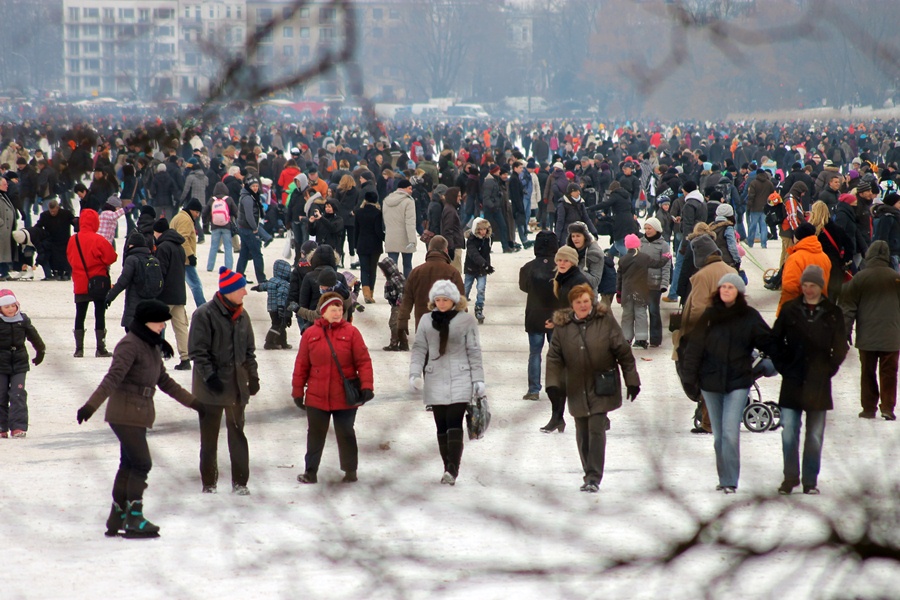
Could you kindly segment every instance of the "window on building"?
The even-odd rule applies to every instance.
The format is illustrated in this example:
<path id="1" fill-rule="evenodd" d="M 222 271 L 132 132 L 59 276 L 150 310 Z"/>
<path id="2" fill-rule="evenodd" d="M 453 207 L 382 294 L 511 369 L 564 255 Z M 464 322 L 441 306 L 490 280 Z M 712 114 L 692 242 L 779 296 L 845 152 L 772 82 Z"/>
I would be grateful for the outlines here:
<path id="1" fill-rule="evenodd" d="M 394 87 L 391 85 L 383 85 L 382 88 L 382 95 L 387 98 L 392 98 L 394 95 Z"/>
<path id="2" fill-rule="evenodd" d="M 209 8 L 209 18 L 211 19 L 215 18 L 215 7 L 211 6 Z"/>
<path id="3" fill-rule="evenodd" d="M 389 15 L 390 19 L 395 19 L 393 20 L 400 19 L 401 16 L 400 11 L 400 10 L 395 8 L 391 8 L 389 12 Z"/>
<path id="4" fill-rule="evenodd" d="M 285 20 L 291 19 L 293 15 L 292 16 L 293 7 L 284 7 L 282 10 L 282 18 Z"/>
<path id="5" fill-rule="evenodd" d="M 197 53 L 189 52 L 185 54 L 185 64 L 188 66 L 195 66 L 199 65 L 199 56 Z"/>
<path id="6" fill-rule="evenodd" d="M 80 47 L 78 42 L 67 42 L 67 54 L 71 56 L 78 56 Z"/>
<path id="7" fill-rule="evenodd" d="M 85 54 L 98 54 L 100 50 L 99 42 L 84 42 L 82 48 Z"/>
<path id="8" fill-rule="evenodd" d="M 270 21 L 273 17 L 273 10 L 270 8 L 257 8 L 257 22 L 266 22 Z"/>
<path id="9" fill-rule="evenodd" d="M 310 14 L 310 9 L 308 8 L 301 8 L 299 11 L 299 17 L 302 18 L 309 18 Z"/>
<path id="10" fill-rule="evenodd" d="M 70 91 L 78 91 L 80 88 L 80 81 L 79 77 L 76 76 L 72 77 L 67 77 L 67 86 Z"/>
<path id="11" fill-rule="evenodd" d="M 293 31 L 294 33 L 293 27 L 288 26 L 284 26 L 283 29 L 282 33 L 282 37 L 288 39 L 293 38 Z"/>
<path id="12" fill-rule="evenodd" d="M 334 35 L 334 30 L 331 28 L 319 28 L 319 40 L 329 40 L 333 39 Z"/>
<path id="13" fill-rule="evenodd" d="M 112 25 L 104 25 L 102 31 L 104 39 L 115 39 L 115 27 Z"/>
<path id="14" fill-rule="evenodd" d="M 189 19 L 190 17 L 190 7 L 188 6 L 185 7 L 185 12 L 184 17 L 185 19 Z"/>
<path id="15" fill-rule="evenodd" d="M 133 8 L 119 8 L 119 18 L 122 19 L 129 19 L 129 20 L 134 18 L 135 12 Z"/>
<path id="16" fill-rule="evenodd" d="M 310 50 L 309 46 L 303 45 L 299 47 L 298 56 L 301 58 L 308 58 L 310 55 Z"/>
<path id="17" fill-rule="evenodd" d="M 372 36 L 375 38 L 382 38 L 383 36 L 383 29 L 380 27 L 373 27 L 372 32 Z"/>
<path id="18" fill-rule="evenodd" d="M 231 18 L 231 8 L 233 8 L 229 5 L 227 6 L 226 7 L 226 18 L 229 19 Z"/>
<path id="19" fill-rule="evenodd" d="M 119 33 L 120 37 L 125 38 L 130 38 L 134 37 L 135 33 L 135 29 L 134 25 L 119 26 Z"/>
<path id="20" fill-rule="evenodd" d="M 80 60 L 76 59 L 69 59 L 67 65 L 68 63 L 68 68 L 69 72 L 74 73 L 78 73 L 80 66 Z"/>
<path id="21" fill-rule="evenodd" d="M 82 25 L 83 29 L 82 33 L 83 33 L 84 37 L 98 37 L 100 32 L 99 25 Z"/>
<path id="22" fill-rule="evenodd" d="M 92 8 L 85 7 L 83 10 L 83 16 L 86 18 L 99 18 L 99 8 Z"/>
<path id="23" fill-rule="evenodd" d="M 79 25 L 70 25 L 72 24 L 66 26 L 66 38 L 77 39 L 79 36 L 80 29 Z"/>
<path id="24" fill-rule="evenodd" d="M 274 48 L 271 46 L 259 46 L 257 51 L 258 61 L 269 61 L 273 58 L 274 54 Z"/>
<path id="25" fill-rule="evenodd" d="M 175 53 L 175 45 L 172 43 L 156 43 L 156 51 L 158 54 L 167 55 Z"/>
<path id="26" fill-rule="evenodd" d="M 83 67 L 85 71 L 98 70 L 100 67 L 100 63 L 99 59 L 83 59 Z"/>
<path id="27" fill-rule="evenodd" d="M 384 13 L 384 9 L 382 8 L 373 8 L 372 11 L 373 20 L 379 20 L 383 19 Z"/>
<path id="28" fill-rule="evenodd" d="M 310 36 L 310 29 L 307 27 L 303 27 L 299 29 L 300 38 L 304 39 L 308 39 Z"/>
<path id="29" fill-rule="evenodd" d="M 170 8 L 160 8 L 156 9 L 153 9 L 153 18 L 161 20 L 170 19 L 174 18 L 175 10 Z"/>
<path id="30" fill-rule="evenodd" d="M 237 6 L 236 9 L 236 18 L 240 20 L 241 18 L 242 20 L 242 10 L 241 6 Z"/>
<path id="31" fill-rule="evenodd" d="M 156 29 L 156 37 L 169 37 L 175 35 L 175 30 L 174 26 L 157 26 Z"/>
<path id="32" fill-rule="evenodd" d="M 293 46 L 284 46 L 282 52 L 284 57 L 293 57 L 294 53 L 294 49 Z"/>
<path id="33" fill-rule="evenodd" d="M 78 7 L 69 7 L 68 16 L 68 21 L 79 21 L 80 10 Z"/>
<path id="34" fill-rule="evenodd" d="M 150 20 L 150 13 L 149 9 L 139 9 L 139 21 L 142 22 L 146 22 Z"/>
<path id="35" fill-rule="evenodd" d="M 104 19 L 113 20 L 115 17 L 115 9 L 113 8 L 104 8 L 103 11 L 103 17 Z"/>
<path id="36" fill-rule="evenodd" d="M 335 21 L 336 15 L 336 9 L 329 7 L 325 7 L 320 9 L 319 18 L 319 23 L 330 23 Z"/>
<path id="37" fill-rule="evenodd" d="M 200 6 L 196 6 L 194 11 L 195 21 L 200 21 L 201 19 L 201 8 Z"/>
<path id="38" fill-rule="evenodd" d="M 91 76 L 85 78 L 85 82 L 87 87 L 92 88 L 98 88 L 100 84 L 100 76 Z"/>

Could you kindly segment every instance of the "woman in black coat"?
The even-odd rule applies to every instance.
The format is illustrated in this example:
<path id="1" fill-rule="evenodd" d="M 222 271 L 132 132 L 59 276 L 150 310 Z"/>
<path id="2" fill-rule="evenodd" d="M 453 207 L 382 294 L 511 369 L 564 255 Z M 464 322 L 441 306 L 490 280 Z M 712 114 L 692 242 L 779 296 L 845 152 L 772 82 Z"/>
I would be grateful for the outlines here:
<path id="1" fill-rule="evenodd" d="M 842 229 L 832 221 L 828 206 L 823 201 L 816 201 L 811 208 L 810 223 L 816 228 L 817 236 L 823 250 L 831 262 L 831 267 L 827 293 L 828 298 L 834 303 L 838 302 L 844 281 L 844 273 L 845 265 L 851 263 L 852 255 L 849 250 L 850 240 Z"/>
<path id="2" fill-rule="evenodd" d="M 620 182 L 611 182 L 609 189 L 609 197 L 597 205 L 597 209 L 613 216 L 613 236 L 614 243 L 611 249 L 615 249 L 614 255 L 624 256 L 627 251 L 624 244 L 625 237 L 632 233 L 638 233 L 640 229 L 634 218 L 631 197 L 626 190 L 622 188 Z"/>
<path id="3" fill-rule="evenodd" d="M 554 258 L 559 246 L 557 238 L 552 232 L 544 231 L 538 233 L 533 247 L 535 258 L 521 267 L 519 274 L 519 289 L 527 294 L 525 312 L 525 328 L 529 341 L 529 353 L 527 373 L 528 381 L 528 390 L 522 399 L 529 400 L 539 400 L 539 393 L 541 389 L 541 371 L 542 353 L 545 340 L 549 343 L 552 330 L 545 324 L 552 319 L 553 312 L 558 308 L 558 300 L 554 294 L 553 285 L 555 266 Z"/>
<path id="4" fill-rule="evenodd" d="M 743 413 L 754 378 L 752 373 L 753 349 L 757 348 L 771 354 L 773 347 L 771 331 L 759 313 L 747 304 L 744 295 L 747 287 L 737 273 L 728 273 L 719 280 L 717 293 L 688 338 L 681 374 L 687 386 L 699 386 L 708 411 L 713 431 L 719 484 L 716 489 L 729 494 L 736 493 L 740 470 L 739 441 Z"/>
<path id="5" fill-rule="evenodd" d="M 365 303 L 369 304 L 374 303 L 373 290 L 375 286 L 378 262 L 383 251 L 384 231 L 383 217 L 381 209 L 378 203 L 377 192 L 369 190 L 355 215 L 356 249 L 359 254 L 360 278 Z"/>
<path id="6" fill-rule="evenodd" d="M 349 254 L 352 258 L 356 254 L 355 213 L 362 200 L 359 187 L 357 187 L 356 182 L 352 175 L 346 174 L 341 178 L 337 188 L 336 197 L 338 213 L 343 222 L 343 233 L 339 245 L 335 246 L 341 257 L 341 262 L 344 263 L 344 237 L 347 241 Z"/>
<path id="7" fill-rule="evenodd" d="M 784 479 L 778 491 L 784 495 L 790 494 L 795 486 L 802 484 L 804 494 L 818 494 L 817 479 L 819 473 L 827 410 L 833 410 L 831 379 L 835 376 L 849 349 L 842 310 L 823 295 L 824 277 L 822 268 L 811 264 L 803 272 L 801 279 L 802 296 L 785 303 L 772 329 L 778 348 L 773 357 L 773 361 L 782 378 L 779 402 L 781 413 Z M 805 411 L 806 431 L 803 450 L 802 472 L 799 454 L 801 418 Z"/>
<path id="8" fill-rule="evenodd" d="M 133 319 L 136 307 L 141 298 L 138 291 L 143 283 L 141 265 L 147 261 L 151 254 L 143 235 L 139 232 L 135 232 L 128 237 L 122 271 L 117 281 L 107 294 L 107 308 L 116 299 L 121 292 L 125 291 L 125 304 L 121 324 L 127 333 L 129 327 Z"/>
<path id="9" fill-rule="evenodd" d="M 316 241 L 320 246 L 327 245 L 336 250 L 340 249 L 343 242 L 344 228 L 344 223 L 339 214 L 339 208 L 335 200 L 328 200 L 323 208 L 324 212 L 318 215 L 314 214 L 309 217 L 309 233 L 311 237 L 315 237 Z M 339 251 L 342 260 L 343 254 Z"/>

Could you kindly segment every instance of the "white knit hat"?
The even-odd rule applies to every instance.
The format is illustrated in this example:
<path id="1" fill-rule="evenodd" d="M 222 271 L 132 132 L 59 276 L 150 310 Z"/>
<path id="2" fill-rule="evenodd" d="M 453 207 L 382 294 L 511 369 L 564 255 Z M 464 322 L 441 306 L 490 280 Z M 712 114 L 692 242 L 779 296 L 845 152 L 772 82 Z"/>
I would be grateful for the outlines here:
<path id="1" fill-rule="evenodd" d="M 454 304 L 459 303 L 461 295 L 456 285 L 449 280 L 437 280 L 432 286 L 429 292 L 429 301 L 433 303 L 437 297 L 443 297 L 452 300 Z"/>
<path id="2" fill-rule="evenodd" d="M 645 220 L 645 225 L 651 226 L 657 233 L 661 233 L 663 230 L 661 223 L 656 217 L 651 217 Z"/>

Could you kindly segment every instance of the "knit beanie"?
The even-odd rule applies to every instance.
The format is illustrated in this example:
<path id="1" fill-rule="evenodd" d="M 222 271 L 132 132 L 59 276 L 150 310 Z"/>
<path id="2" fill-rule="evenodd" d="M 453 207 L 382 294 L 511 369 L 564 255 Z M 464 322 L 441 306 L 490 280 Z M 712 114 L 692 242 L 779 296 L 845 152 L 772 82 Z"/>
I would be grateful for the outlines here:
<path id="1" fill-rule="evenodd" d="M 839 196 L 839 202 L 850 204 L 857 201 L 856 194 L 846 193 Z"/>
<path id="2" fill-rule="evenodd" d="M 816 231 L 815 226 L 810 223 L 806 222 L 799 225 L 795 232 L 795 237 L 798 241 L 807 238 L 805 237 L 816 236 Z"/>
<path id="3" fill-rule="evenodd" d="M 716 217 L 734 217 L 734 210 L 732 206 L 728 204 L 721 204 L 716 210 Z"/>
<path id="4" fill-rule="evenodd" d="M 169 229 L 169 222 L 165 217 L 161 217 L 154 223 L 153 227 L 153 231 L 159 233 L 163 233 Z"/>
<path id="5" fill-rule="evenodd" d="M 321 296 L 317 304 L 317 310 L 321 315 L 330 305 L 336 304 L 343 308 L 344 304 L 344 300 L 342 296 L 335 292 L 327 292 Z"/>
<path id="6" fill-rule="evenodd" d="M 219 271 L 219 292 L 224 295 L 241 289 L 246 286 L 246 279 L 242 274 L 233 271 L 223 266 Z"/>
<path id="7" fill-rule="evenodd" d="M 663 231 L 662 225 L 658 218 L 654 217 L 651 217 L 645 220 L 645 225 L 652 227 L 655 232 L 660 233 Z"/>
<path id="8" fill-rule="evenodd" d="M 573 248 L 569 246 L 561 246 L 557 251 L 555 256 L 555 260 L 563 259 L 568 261 L 575 265 L 579 265 L 579 259 L 577 251 Z"/>
<path id="9" fill-rule="evenodd" d="M 311 253 L 317 249 L 318 245 L 315 240 L 308 240 L 302 244 L 300 250 L 301 255 L 308 259 Z"/>
<path id="10" fill-rule="evenodd" d="M 146 299 L 140 301 L 135 308 L 134 321 L 144 324 L 151 322 L 157 323 L 167 321 L 172 318 L 168 305 L 156 299 Z"/>
<path id="11" fill-rule="evenodd" d="M 804 270 L 801 276 L 800 282 L 801 284 L 809 282 L 818 285 L 821 289 L 825 289 L 824 271 L 819 265 L 808 265 Z"/>
<path id="12" fill-rule="evenodd" d="M 322 268 L 322 269 L 318 275 L 316 282 L 321 287 L 331 288 L 337 284 L 337 276 L 335 270 L 327 266 Z"/>
<path id="13" fill-rule="evenodd" d="M 436 298 L 441 297 L 447 298 L 453 301 L 454 304 L 458 303 L 461 296 L 457 287 L 454 283 L 449 280 L 437 280 L 432 286 L 429 292 L 429 301 L 433 303 Z"/>
<path id="14" fill-rule="evenodd" d="M 190 211 L 202 212 L 203 208 L 202 204 L 199 200 L 195 198 L 191 198 L 185 205 L 185 210 Z"/>
<path id="15" fill-rule="evenodd" d="M 116 195 L 110 195 L 106 201 L 107 204 L 117 209 L 121 208 L 122 204 L 121 199 Z"/>
<path id="16" fill-rule="evenodd" d="M 720 287 L 725 284 L 731 284 L 742 294 L 746 294 L 746 285 L 741 277 L 735 273 L 728 273 L 723 275 L 718 282 L 717 287 Z"/>
<path id="17" fill-rule="evenodd" d="M 0 307 L 9 305 L 18 304 L 17 298 L 11 290 L 7 289 L 2 289 L 0 292 Z"/>
<path id="18" fill-rule="evenodd" d="M 697 269 L 702 268 L 706 263 L 709 257 L 715 254 L 721 256 L 721 252 L 712 237 L 708 235 L 701 235 L 691 241 L 691 247 L 694 257 L 694 264 Z"/>
<path id="19" fill-rule="evenodd" d="M 625 237 L 624 242 L 625 246 L 628 250 L 640 248 L 641 244 L 640 240 L 636 234 L 630 234 Z"/>

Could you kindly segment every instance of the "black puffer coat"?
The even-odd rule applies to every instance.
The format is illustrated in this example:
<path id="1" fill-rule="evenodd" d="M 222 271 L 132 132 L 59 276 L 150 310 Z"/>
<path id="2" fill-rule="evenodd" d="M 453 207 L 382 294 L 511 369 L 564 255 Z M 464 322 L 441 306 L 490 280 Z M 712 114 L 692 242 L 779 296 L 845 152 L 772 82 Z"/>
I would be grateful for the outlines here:
<path id="1" fill-rule="evenodd" d="M 611 212 L 614 219 L 613 226 L 613 240 L 622 240 L 629 234 L 638 232 L 639 227 L 633 215 L 631 198 L 626 190 L 620 188 L 610 193 L 609 197 L 598 205 L 598 209 L 608 213 Z"/>
<path id="2" fill-rule="evenodd" d="M 782 376 L 782 384 L 779 399 L 780 406 L 797 410 L 809 410 L 820 411 L 833 409 L 831 381 L 845 358 L 849 348 L 842 311 L 825 296 L 811 313 L 805 306 L 803 297 L 799 297 L 784 304 L 778 318 L 773 327 L 773 333 L 779 348 L 772 357 L 776 368 Z"/>
<path id="3" fill-rule="evenodd" d="M 726 307 L 717 295 L 713 304 L 704 312 L 689 337 L 682 370 L 685 384 L 697 385 L 706 392 L 726 393 L 739 389 L 750 388 L 754 380 L 752 373 L 752 352 L 755 347 L 771 355 L 776 348 L 771 330 L 757 311 L 748 305 L 741 295 L 732 307 Z"/>
<path id="4" fill-rule="evenodd" d="M 22 321 L 10 323 L 0 320 L 0 374 L 9 375 L 28 372 L 30 368 L 28 353 L 25 344 L 26 340 L 31 343 L 37 353 L 44 353 L 45 345 L 40 336 L 28 317 L 22 312 Z"/>
<path id="5" fill-rule="evenodd" d="M 537 234 L 534 245 L 535 259 L 522 266 L 519 272 L 519 289 L 527 294 L 525 312 L 525 332 L 536 334 L 543 334 L 549 331 L 545 326 L 545 322 L 551 319 L 554 311 L 558 308 L 557 300 L 553 292 L 553 281 L 555 265 L 554 258 L 559 245 L 554 233 L 543 231 Z"/>
<path id="6" fill-rule="evenodd" d="M 133 319 L 137 305 L 141 300 L 139 290 L 143 283 L 142 277 L 141 264 L 146 262 L 150 255 L 149 247 L 134 245 L 126 250 L 122 272 L 107 296 L 107 302 L 112 303 L 124 289 L 125 293 L 125 303 L 121 322 L 122 327 L 129 328 Z"/>
<path id="7" fill-rule="evenodd" d="M 157 245 L 156 256 L 160 263 L 163 279 L 163 290 L 156 299 L 170 306 L 185 306 L 187 301 L 185 279 L 185 267 L 186 255 L 182 245 L 186 239 L 174 229 L 168 229 L 159 236 L 156 240 Z"/>

